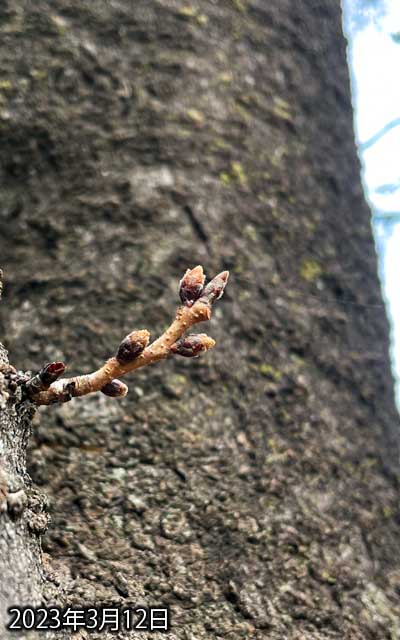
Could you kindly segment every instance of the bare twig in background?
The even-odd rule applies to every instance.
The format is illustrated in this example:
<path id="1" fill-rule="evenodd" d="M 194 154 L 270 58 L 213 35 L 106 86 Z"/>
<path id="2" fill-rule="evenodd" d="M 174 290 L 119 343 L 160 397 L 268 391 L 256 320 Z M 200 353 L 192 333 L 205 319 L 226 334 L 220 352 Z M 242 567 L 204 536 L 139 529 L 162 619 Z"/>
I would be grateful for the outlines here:
<path id="1" fill-rule="evenodd" d="M 190 334 L 182 337 L 194 324 L 211 319 L 211 306 L 222 296 L 230 273 L 225 270 L 204 286 L 205 277 L 201 265 L 193 269 L 187 270 L 180 283 L 179 291 L 183 306 L 178 307 L 175 318 L 169 327 L 159 338 L 149 345 L 150 333 L 146 330 L 138 330 L 127 335 L 119 345 L 116 355 L 106 361 L 104 365 L 93 373 L 69 378 L 59 378 L 65 372 L 65 365 L 60 362 L 49 363 L 43 367 L 41 371 L 26 383 L 26 393 L 38 406 L 69 401 L 73 397 L 81 396 L 98 391 L 112 397 L 121 397 L 127 394 L 128 388 L 119 378 L 134 370 L 173 355 L 181 355 L 187 357 L 195 357 L 211 348 L 215 345 L 215 341 L 205 334 Z"/>

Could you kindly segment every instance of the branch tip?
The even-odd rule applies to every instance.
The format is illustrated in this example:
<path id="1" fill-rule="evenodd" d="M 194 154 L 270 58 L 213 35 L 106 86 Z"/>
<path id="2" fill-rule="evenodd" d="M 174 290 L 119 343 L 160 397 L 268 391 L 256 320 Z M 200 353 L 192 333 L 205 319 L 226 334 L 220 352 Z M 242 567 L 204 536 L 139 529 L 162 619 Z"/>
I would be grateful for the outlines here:
<path id="1" fill-rule="evenodd" d="M 212 279 L 205 287 L 202 292 L 200 300 L 206 302 L 211 305 L 216 301 L 221 298 L 223 294 L 228 281 L 229 275 L 229 271 L 223 271 Z"/>

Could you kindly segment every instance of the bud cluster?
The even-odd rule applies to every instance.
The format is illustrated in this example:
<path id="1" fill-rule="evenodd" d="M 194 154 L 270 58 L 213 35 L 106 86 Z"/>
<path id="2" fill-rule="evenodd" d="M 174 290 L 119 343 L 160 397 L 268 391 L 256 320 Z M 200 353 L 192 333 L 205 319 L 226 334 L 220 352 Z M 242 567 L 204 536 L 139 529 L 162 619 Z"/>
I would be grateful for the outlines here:
<path id="1" fill-rule="evenodd" d="M 150 335 L 147 330 L 138 330 L 127 335 L 120 344 L 117 351 L 116 358 L 119 364 L 124 365 L 133 361 L 148 345 Z"/>
<path id="2" fill-rule="evenodd" d="M 183 337 L 171 346 L 170 353 L 187 357 L 197 357 L 202 353 L 214 347 L 215 342 L 212 338 L 205 334 L 190 334 Z"/>
<path id="3" fill-rule="evenodd" d="M 206 303 L 211 305 L 222 296 L 228 280 L 229 275 L 229 271 L 223 271 L 214 278 L 204 287 L 205 277 L 202 266 L 198 266 L 190 270 L 187 270 L 180 282 L 179 289 L 179 294 L 182 301 L 185 306 L 190 307 L 200 298 Z"/>

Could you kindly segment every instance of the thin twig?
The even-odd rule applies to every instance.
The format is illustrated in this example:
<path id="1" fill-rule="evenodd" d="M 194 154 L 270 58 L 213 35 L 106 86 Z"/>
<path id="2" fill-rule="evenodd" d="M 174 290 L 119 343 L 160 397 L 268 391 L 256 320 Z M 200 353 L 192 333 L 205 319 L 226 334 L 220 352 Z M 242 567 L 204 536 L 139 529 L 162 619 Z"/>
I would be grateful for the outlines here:
<path id="1" fill-rule="evenodd" d="M 186 272 L 180 283 L 179 291 L 183 306 L 178 307 L 175 318 L 166 331 L 157 339 L 148 346 L 150 332 L 143 330 L 131 332 L 120 344 L 116 355 L 107 360 L 102 367 L 90 374 L 67 378 L 56 379 L 63 373 L 65 366 L 61 363 L 51 363 L 46 366 L 26 384 L 27 395 L 38 405 L 44 405 L 65 402 L 72 398 L 99 391 L 111 397 L 120 397 L 126 395 L 128 388 L 118 378 L 139 368 L 148 365 L 172 355 L 180 355 L 188 357 L 195 357 L 214 346 L 216 342 L 205 334 L 183 335 L 195 324 L 211 319 L 211 305 L 222 296 L 229 275 L 227 271 L 220 273 L 204 287 L 205 278 L 202 267 L 198 266 Z"/>

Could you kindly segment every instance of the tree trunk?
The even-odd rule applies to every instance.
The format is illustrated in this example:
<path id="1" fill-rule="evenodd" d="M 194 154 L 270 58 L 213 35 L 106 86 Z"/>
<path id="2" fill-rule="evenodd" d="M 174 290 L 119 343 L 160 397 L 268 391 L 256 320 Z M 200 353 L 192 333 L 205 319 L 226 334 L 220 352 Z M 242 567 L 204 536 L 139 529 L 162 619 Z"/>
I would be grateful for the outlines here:
<path id="1" fill-rule="evenodd" d="M 21 402 L 21 387 L 13 380 L 14 372 L 7 362 L 7 353 L 0 344 L 0 564 L 1 570 L 0 593 L 0 618 L 1 638 L 6 637 L 5 625 L 12 620 L 6 611 L 11 606 L 39 606 L 51 591 L 51 582 L 44 589 L 42 562 L 39 535 L 45 530 L 48 518 L 43 509 L 43 497 L 32 488 L 30 479 L 26 472 L 26 447 L 31 428 L 32 409 L 29 403 Z"/>
<path id="2" fill-rule="evenodd" d="M 232 278 L 209 329 L 217 348 L 197 361 L 173 359 L 130 376 L 128 397 L 117 401 L 98 394 L 38 410 L 34 419 L 27 465 L 34 484 L 47 495 L 52 522 L 42 541 L 47 566 L 44 575 L 38 539 L 44 516 L 38 507 L 36 533 L 30 533 L 31 501 L 19 519 L 5 511 L 1 516 L 0 544 L 3 603 L 58 598 L 49 586 L 58 580 L 61 603 L 95 605 L 169 604 L 171 608 L 171 638 L 367 639 L 400 637 L 398 593 L 400 589 L 398 482 L 398 426 L 388 354 L 388 326 L 381 298 L 368 209 L 363 198 L 353 134 L 349 84 L 339 0 L 279 0 L 109 1 L 4 2 L 0 12 L 1 47 L 0 122 L 2 180 L 0 254 L 6 282 L 2 311 L 2 337 L 15 368 L 37 370 L 50 360 L 65 360 L 71 374 L 88 372 L 104 362 L 128 331 L 147 327 L 155 338 L 175 314 L 177 281 L 187 267 L 203 264 L 209 276 L 228 268 Z M 28 405 L 6 399 L 1 403 L 2 453 L 13 491 L 23 485 Z M 14 591 L 5 596 L 10 568 L 15 572 Z"/>

